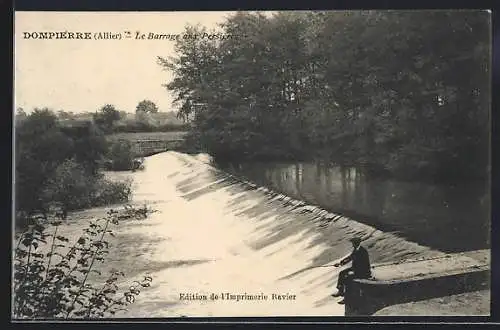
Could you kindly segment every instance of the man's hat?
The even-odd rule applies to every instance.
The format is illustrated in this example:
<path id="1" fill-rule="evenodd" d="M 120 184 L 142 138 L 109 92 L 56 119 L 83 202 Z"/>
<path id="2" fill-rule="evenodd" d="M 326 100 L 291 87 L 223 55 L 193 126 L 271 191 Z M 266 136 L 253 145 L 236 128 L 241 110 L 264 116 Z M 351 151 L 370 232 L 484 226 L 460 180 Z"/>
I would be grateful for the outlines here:
<path id="1" fill-rule="evenodd" d="M 349 240 L 354 243 L 359 243 L 357 244 L 361 243 L 362 239 L 359 237 L 354 237 Z"/>

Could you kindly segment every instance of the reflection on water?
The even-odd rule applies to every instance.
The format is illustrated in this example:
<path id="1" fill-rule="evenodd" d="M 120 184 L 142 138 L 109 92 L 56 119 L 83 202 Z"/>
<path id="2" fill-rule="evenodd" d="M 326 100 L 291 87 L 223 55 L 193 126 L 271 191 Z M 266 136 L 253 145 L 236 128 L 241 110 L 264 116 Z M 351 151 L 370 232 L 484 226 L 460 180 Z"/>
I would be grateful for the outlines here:
<path id="1" fill-rule="evenodd" d="M 349 216 L 356 220 L 368 223 L 384 231 L 398 231 L 405 237 L 421 244 L 447 252 L 457 252 L 485 248 L 489 247 L 489 197 L 485 183 L 467 183 L 447 185 L 413 182 L 406 182 L 384 179 L 369 179 L 354 168 L 343 168 L 307 163 L 249 163 L 224 166 L 226 170 L 245 177 L 260 185 L 264 185 L 294 198 L 318 205 L 328 210 Z"/>

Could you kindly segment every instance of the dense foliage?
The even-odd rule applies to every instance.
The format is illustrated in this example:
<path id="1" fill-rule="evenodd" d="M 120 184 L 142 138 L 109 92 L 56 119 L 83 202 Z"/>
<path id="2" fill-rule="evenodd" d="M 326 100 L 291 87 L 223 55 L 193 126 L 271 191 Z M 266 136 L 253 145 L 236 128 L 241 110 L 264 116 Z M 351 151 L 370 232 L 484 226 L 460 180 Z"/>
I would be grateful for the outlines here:
<path id="1" fill-rule="evenodd" d="M 121 115 L 120 112 L 112 105 L 108 104 L 104 106 L 92 116 L 95 124 L 99 126 L 104 132 L 109 133 L 113 131 L 114 123 L 120 119 Z"/>
<path id="2" fill-rule="evenodd" d="M 134 167 L 134 154 L 131 142 L 124 140 L 119 140 L 111 143 L 107 157 L 107 169 L 120 171 L 129 170 Z"/>
<path id="3" fill-rule="evenodd" d="M 201 37 L 206 29 L 199 26 L 187 26 L 185 34 L 199 37 L 181 39 L 176 42 L 176 57 L 158 59 L 161 65 L 174 73 L 174 80 L 165 87 L 175 94 L 182 116 L 191 121 L 190 141 L 220 160 L 291 159 L 324 159 L 338 164 L 362 167 L 373 173 L 386 174 L 407 178 L 481 177 L 488 173 L 490 85 L 490 15 L 485 11 L 463 11 L 353 11 L 331 12 L 282 12 L 272 16 L 249 12 L 240 12 L 227 19 L 221 26 L 222 33 L 233 37 L 208 39 Z"/>
<path id="4" fill-rule="evenodd" d="M 22 224 L 24 219 L 35 213 L 45 214 L 55 207 L 61 209 L 64 215 L 69 210 L 112 203 L 126 202 L 131 194 L 130 183 L 110 182 L 103 177 L 99 171 L 100 164 L 104 156 L 108 151 L 108 145 L 102 131 L 91 122 L 86 122 L 73 126 L 62 126 L 54 113 L 47 109 L 36 109 L 32 114 L 17 118 L 15 130 L 15 153 L 16 159 L 15 194 L 15 205 L 19 222 L 15 224 Z"/>

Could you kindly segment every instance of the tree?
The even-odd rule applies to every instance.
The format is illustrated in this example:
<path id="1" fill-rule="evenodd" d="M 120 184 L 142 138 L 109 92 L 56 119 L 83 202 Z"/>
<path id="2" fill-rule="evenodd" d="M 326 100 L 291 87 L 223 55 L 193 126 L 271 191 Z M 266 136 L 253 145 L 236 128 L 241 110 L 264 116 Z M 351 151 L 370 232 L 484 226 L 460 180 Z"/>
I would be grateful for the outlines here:
<path id="1" fill-rule="evenodd" d="M 27 115 L 27 114 L 23 108 L 22 107 L 18 107 L 16 111 L 16 115 L 24 117 L 28 116 Z"/>
<path id="2" fill-rule="evenodd" d="M 73 140 L 75 160 L 80 164 L 90 173 L 94 175 L 98 173 L 99 163 L 107 152 L 109 146 L 104 133 L 96 124 L 89 121 L 85 121 L 80 124 L 68 127 L 64 127 L 62 130 L 65 134 Z"/>
<path id="3" fill-rule="evenodd" d="M 217 40 L 202 38 L 179 39 L 175 45 L 177 57 L 159 58 L 159 64 L 174 74 L 174 79 L 164 86 L 173 94 L 181 116 L 192 120 L 189 140 L 198 140 L 200 147 L 215 157 L 235 160 L 269 158 L 317 159 L 322 158 L 335 163 L 361 167 L 372 173 L 384 173 L 407 178 L 471 177 L 487 173 L 488 161 L 489 75 L 489 14 L 485 11 L 464 11 L 451 12 L 435 11 L 417 11 L 280 12 L 270 17 L 250 12 L 240 12 L 227 18 L 219 28 L 224 35 L 236 35 L 240 37 Z M 186 34 L 201 34 L 207 30 L 199 26 L 186 26 Z"/>
<path id="4" fill-rule="evenodd" d="M 48 109 L 35 109 L 34 112 L 19 124 L 15 131 L 16 137 L 15 141 L 16 159 L 16 209 L 28 212 L 43 209 L 43 203 L 40 198 L 42 189 L 45 186 L 59 164 L 73 155 L 73 141 L 60 130 L 56 116 Z"/>
<path id="5" fill-rule="evenodd" d="M 133 151 L 133 147 L 130 141 L 124 140 L 120 140 L 113 143 L 109 149 L 108 156 L 109 160 L 111 160 L 111 169 L 114 170 L 121 171 L 125 170 L 129 170 L 133 168 L 134 155 Z"/>
<path id="6" fill-rule="evenodd" d="M 89 176 L 84 167 L 73 159 L 67 159 L 57 166 L 46 184 L 43 188 L 41 195 L 42 200 L 46 203 L 58 203 L 63 212 L 76 209 L 89 205 L 92 197 L 92 192 L 95 191 L 96 177 Z"/>
<path id="7" fill-rule="evenodd" d="M 136 108 L 136 112 L 139 113 L 139 112 L 150 113 L 156 113 L 158 112 L 158 108 L 156 104 L 153 102 L 149 100 L 144 100 L 140 102 L 139 102 Z"/>
<path id="8" fill-rule="evenodd" d="M 22 121 L 27 118 L 27 114 L 22 107 L 18 107 L 15 114 L 15 120 L 16 126 Z"/>
<path id="9" fill-rule="evenodd" d="M 100 162 L 107 150 L 107 145 L 104 135 L 90 122 L 68 127 L 62 127 L 53 112 L 48 109 L 37 109 L 18 124 L 15 131 L 15 154 L 16 158 L 15 201 L 16 211 L 28 214 L 46 211 L 55 202 L 59 202 L 70 208 L 87 205 L 94 200 L 82 196 L 94 195 L 97 189 L 101 189 L 106 183 L 98 180 L 100 176 L 98 170 Z"/>
<path id="10" fill-rule="evenodd" d="M 120 113 L 113 105 L 107 104 L 102 107 L 93 116 L 94 121 L 104 132 L 108 133 L 112 130 L 114 123 L 120 119 Z"/>

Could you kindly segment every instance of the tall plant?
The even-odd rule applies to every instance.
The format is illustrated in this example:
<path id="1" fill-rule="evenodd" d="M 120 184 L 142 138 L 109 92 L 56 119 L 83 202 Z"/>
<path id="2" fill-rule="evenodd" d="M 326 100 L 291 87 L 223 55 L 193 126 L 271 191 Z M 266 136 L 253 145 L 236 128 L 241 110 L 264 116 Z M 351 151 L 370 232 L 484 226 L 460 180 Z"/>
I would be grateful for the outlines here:
<path id="1" fill-rule="evenodd" d="M 70 240 L 59 232 L 60 222 L 54 221 L 49 228 L 36 219 L 18 238 L 14 250 L 13 297 L 13 317 L 17 319 L 41 319 L 94 318 L 111 316 L 120 311 L 126 310 L 126 306 L 134 302 L 141 289 L 151 286 L 152 279 L 148 274 L 121 293 L 117 283 L 124 273 L 113 269 L 103 284 L 96 285 L 95 275 L 102 276 L 98 265 L 104 262 L 110 244 L 107 239 L 108 235 L 114 236 L 111 226 L 119 224 L 120 220 L 131 218 L 146 218 L 151 211 L 145 206 L 139 209 L 128 206 L 122 213 L 111 209 L 105 217 L 92 221 L 75 242 L 70 245 Z"/>

